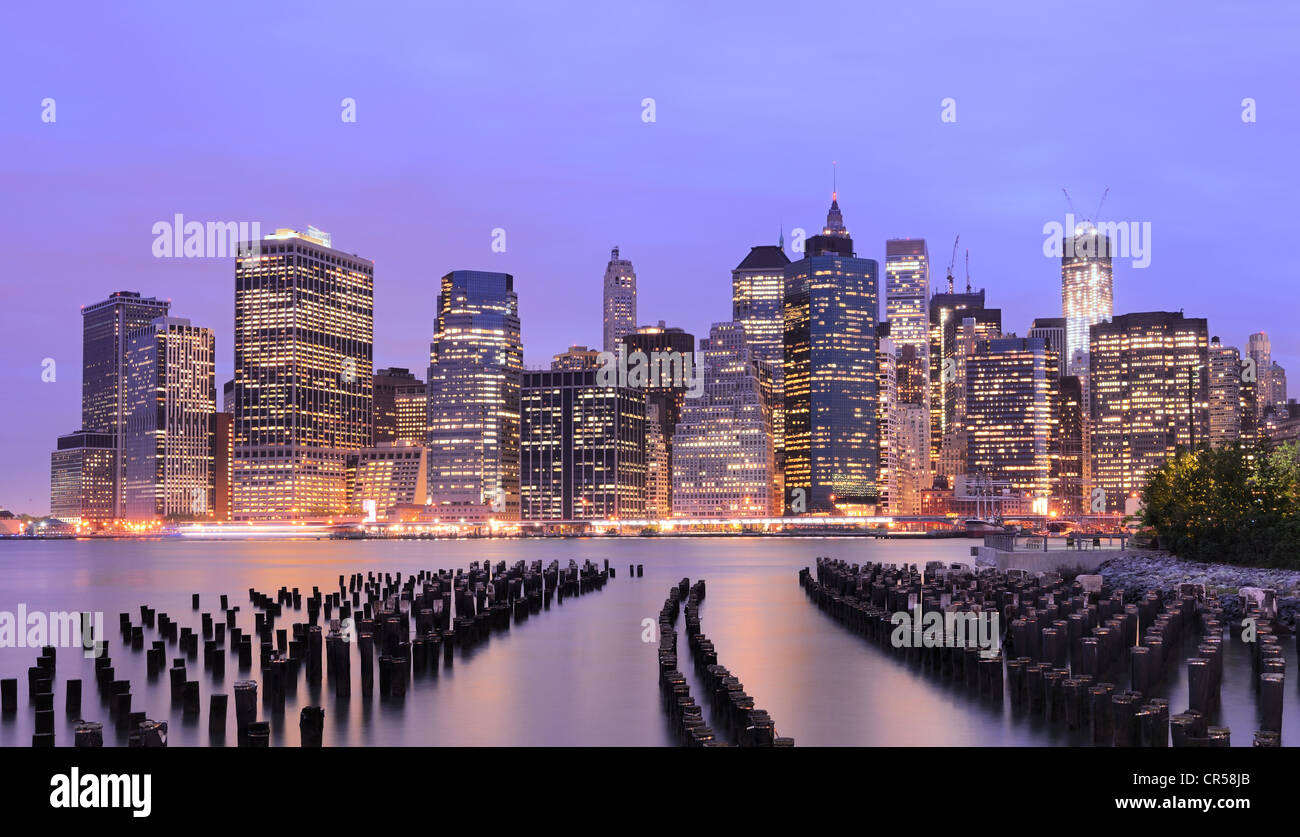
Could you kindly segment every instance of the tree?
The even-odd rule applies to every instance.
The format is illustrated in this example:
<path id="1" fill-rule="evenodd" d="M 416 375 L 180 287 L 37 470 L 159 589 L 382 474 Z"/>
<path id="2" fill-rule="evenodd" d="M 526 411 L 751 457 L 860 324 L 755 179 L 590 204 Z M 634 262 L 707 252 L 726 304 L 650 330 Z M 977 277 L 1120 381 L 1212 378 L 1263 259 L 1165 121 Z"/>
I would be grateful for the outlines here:
<path id="1" fill-rule="evenodd" d="M 1162 546 L 1178 556 L 1195 560 L 1268 567 L 1300 568 L 1300 448 L 1293 444 L 1274 447 L 1266 441 L 1249 445 L 1233 443 L 1212 449 L 1207 447 L 1191 452 L 1182 449 L 1151 474 L 1143 493 L 1143 522 L 1155 532 Z"/>

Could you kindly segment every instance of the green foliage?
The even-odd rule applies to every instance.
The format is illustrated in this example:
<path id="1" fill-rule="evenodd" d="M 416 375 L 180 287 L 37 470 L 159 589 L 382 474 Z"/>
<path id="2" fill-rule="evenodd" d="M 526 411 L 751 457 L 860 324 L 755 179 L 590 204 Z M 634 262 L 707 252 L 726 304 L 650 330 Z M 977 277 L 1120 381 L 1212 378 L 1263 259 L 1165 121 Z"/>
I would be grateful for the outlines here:
<path id="1" fill-rule="evenodd" d="M 1151 475 L 1143 492 L 1143 523 L 1156 532 L 1161 547 L 1187 559 L 1254 566 L 1300 569 L 1300 451 L 1295 444 L 1273 447 L 1265 442 L 1251 445 L 1230 444 L 1217 448 L 1178 452 Z"/>

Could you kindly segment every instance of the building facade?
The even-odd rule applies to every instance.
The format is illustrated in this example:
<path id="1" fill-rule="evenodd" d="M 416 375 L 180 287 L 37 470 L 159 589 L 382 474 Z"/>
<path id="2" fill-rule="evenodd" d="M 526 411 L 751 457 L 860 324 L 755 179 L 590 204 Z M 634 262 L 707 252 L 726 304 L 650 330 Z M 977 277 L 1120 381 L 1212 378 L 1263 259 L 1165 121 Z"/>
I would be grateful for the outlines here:
<path id="1" fill-rule="evenodd" d="M 91 524 L 109 521 L 115 517 L 116 493 L 116 445 L 114 433 L 94 433 L 80 430 L 58 437 L 56 451 L 51 454 L 51 516 L 72 524 Z"/>
<path id="2" fill-rule="evenodd" d="M 373 437 L 373 262 L 334 248 L 329 235 L 310 228 L 307 234 L 282 228 L 259 243 L 241 247 L 235 278 L 234 478 L 233 517 L 239 520 L 286 519 L 337 514 L 348 508 L 347 455 L 370 445 Z"/>
<path id="3" fill-rule="evenodd" d="M 771 407 L 772 389 L 770 367 L 754 358 L 743 327 L 738 322 L 713 323 L 709 338 L 700 342 L 705 377 L 702 397 L 687 400 L 674 440 L 672 508 L 674 517 L 705 518 L 767 517 L 776 513 L 781 504 L 775 481 L 776 476 Z"/>
<path id="4" fill-rule="evenodd" d="M 772 375 L 774 447 L 779 465 L 784 453 L 784 331 L 783 308 L 785 269 L 790 262 L 782 246 L 761 245 L 754 247 L 732 272 L 732 321 L 742 326 L 752 359 L 768 365 Z"/>
<path id="5" fill-rule="evenodd" d="M 423 446 L 427 435 L 427 389 L 425 383 L 406 368 L 386 368 L 375 372 L 373 388 L 374 444 L 403 440 Z"/>
<path id="6" fill-rule="evenodd" d="M 1208 341 L 1206 320 L 1169 312 L 1146 312 L 1121 315 L 1092 326 L 1090 343 L 1090 397 L 1091 478 L 1093 489 L 1102 491 L 1106 511 L 1120 511 L 1144 489 L 1146 477 L 1180 447 L 1190 449 L 1209 443 L 1209 408 Z"/>
<path id="7" fill-rule="evenodd" d="M 523 367 L 518 304 L 513 275 L 493 272 L 462 270 L 448 273 L 441 279 L 428 379 L 428 445 L 430 449 L 430 495 L 436 514 L 452 518 L 518 520 L 520 505 L 520 378 Z"/>
<path id="8" fill-rule="evenodd" d="M 925 239 L 891 239 L 886 242 L 885 272 L 886 276 L 886 318 L 890 325 L 890 337 L 899 351 L 905 346 L 912 346 L 923 355 L 928 354 L 929 342 L 928 328 L 930 285 L 928 251 Z"/>
<path id="9" fill-rule="evenodd" d="M 349 507 L 363 511 L 368 517 L 372 512 L 377 517 L 388 517 L 390 511 L 399 506 L 428 506 L 429 459 L 427 447 L 407 440 L 395 440 L 367 447 L 351 455 L 352 489 Z"/>
<path id="10" fill-rule="evenodd" d="M 1066 322 L 1066 358 L 1074 358 L 1077 351 L 1087 352 L 1090 346 L 1090 327 L 1109 319 L 1113 313 L 1112 241 L 1091 222 L 1082 222 L 1072 233 L 1068 232 L 1062 243 L 1061 276 L 1062 300 L 1062 316 Z"/>
<path id="11" fill-rule="evenodd" d="M 806 240 L 804 257 L 786 266 L 784 300 L 784 480 L 787 511 L 797 514 L 863 513 L 873 511 L 878 503 L 877 350 L 878 270 L 876 261 L 856 257 L 849 233 L 844 224 L 835 194 L 822 233 Z"/>
<path id="12" fill-rule="evenodd" d="M 644 389 L 606 385 L 599 369 L 591 366 L 572 368 L 572 357 L 561 362 L 559 358 L 550 370 L 527 370 L 522 377 L 520 440 L 520 513 L 523 520 L 565 521 L 643 518 L 647 513 L 646 393 Z"/>
<path id="13" fill-rule="evenodd" d="M 126 378 L 124 384 L 126 417 L 124 446 L 124 518 L 139 521 L 167 519 L 207 520 L 215 517 L 216 468 L 213 458 L 216 405 L 215 372 L 215 338 L 211 329 L 193 326 L 187 318 L 163 317 L 129 333 L 125 358 Z"/>
<path id="14" fill-rule="evenodd" d="M 81 428 L 92 433 L 108 433 L 112 435 L 115 460 L 112 476 L 113 508 L 109 518 L 121 517 L 124 511 L 123 470 L 125 460 L 123 428 L 126 414 L 124 383 L 126 373 L 125 352 L 129 333 L 169 314 L 170 301 L 143 297 L 138 292 L 120 291 L 109 295 L 106 300 L 83 307 L 82 417 Z"/>
<path id="15" fill-rule="evenodd" d="M 965 361 L 965 426 L 967 443 L 966 474 L 977 478 L 976 482 L 1002 486 L 1040 503 L 1044 514 L 1047 510 L 1047 501 L 1052 492 L 1053 444 L 1057 437 L 1057 357 L 1043 338 L 999 338 L 979 341 Z"/>
<path id="16" fill-rule="evenodd" d="M 1241 437 L 1241 386 L 1242 370 L 1240 352 L 1236 347 L 1222 345 L 1219 336 L 1211 338 L 1208 354 L 1209 381 L 1208 386 L 1209 440 L 1212 447 L 1219 447 L 1230 442 L 1239 441 Z"/>
<path id="17" fill-rule="evenodd" d="M 637 315 L 637 299 L 636 276 L 631 262 L 620 257 L 619 247 L 614 247 L 605 271 L 603 283 L 603 351 L 615 352 L 624 337 L 635 330 Z"/>

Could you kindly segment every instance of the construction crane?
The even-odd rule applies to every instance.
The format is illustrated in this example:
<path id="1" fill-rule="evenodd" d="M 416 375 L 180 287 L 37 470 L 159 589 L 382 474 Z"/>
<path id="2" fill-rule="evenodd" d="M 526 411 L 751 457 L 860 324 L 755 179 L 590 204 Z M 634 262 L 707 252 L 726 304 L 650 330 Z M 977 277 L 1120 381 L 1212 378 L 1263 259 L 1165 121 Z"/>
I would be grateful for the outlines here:
<path id="1" fill-rule="evenodd" d="M 948 291 L 951 295 L 953 291 L 953 265 L 957 263 L 957 242 L 963 238 L 959 234 L 953 240 L 953 258 L 948 260 Z"/>
<path id="2" fill-rule="evenodd" d="M 1106 187 L 1099 201 L 1096 212 L 1092 220 L 1096 220 L 1100 219 L 1100 212 L 1109 191 L 1109 187 Z"/>
<path id="3" fill-rule="evenodd" d="M 966 285 L 966 293 L 971 294 L 971 284 L 969 266 L 969 248 L 967 248 L 965 252 Z"/>

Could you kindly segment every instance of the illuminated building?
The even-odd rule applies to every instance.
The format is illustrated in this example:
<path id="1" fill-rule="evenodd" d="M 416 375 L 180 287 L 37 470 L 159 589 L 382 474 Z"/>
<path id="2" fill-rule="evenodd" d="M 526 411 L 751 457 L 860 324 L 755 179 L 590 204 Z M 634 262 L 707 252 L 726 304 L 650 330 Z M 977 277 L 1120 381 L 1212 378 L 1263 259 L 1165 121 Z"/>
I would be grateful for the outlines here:
<path id="1" fill-rule="evenodd" d="M 1126 501 L 1142 492 L 1148 473 L 1180 448 L 1195 448 L 1209 443 L 1208 343 L 1206 320 L 1168 312 L 1144 312 L 1115 316 L 1111 321 L 1098 323 L 1091 328 L 1090 355 L 1090 395 L 1091 481 L 1094 488 L 1104 490 L 1107 511 L 1124 511 Z"/>
<path id="2" fill-rule="evenodd" d="M 886 276 L 886 318 L 890 325 L 890 338 L 899 350 L 906 346 L 912 346 L 923 356 L 927 354 L 929 345 L 928 322 L 929 298 L 929 266 L 927 245 L 925 239 L 891 239 L 886 242 L 885 272 Z"/>
<path id="3" fill-rule="evenodd" d="M 193 326 L 188 318 L 162 317 L 129 333 L 125 355 L 124 404 L 124 518 L 140 521 L 167 519 L 209 519 L 213 517 L 216 474 L 213 461 L 216 402 L 215 379 L 215 338 L 211 329 Z"/>
<path id="4" fill-rule="evenodd" d="M 1058 362 L 1058 377 L 1063 377 L 1067 375 L 1067 368 L 1069 359 L 1066 347 L 1066 320 L 1062 318 L 1035 318 L 1032 323 L 1028 332 L 1027 336 L 1031 338 L 1042 338 L 1046 342 L 1048 349 L 1056 355 Z"/>
<path id="5" fill-rule="evenodd" d="M 374 444 L 403 440 L 421 445 L 425 443 L 427 435 L 427 389 L 425 384 L 406 368 L 388 368 L 377 371 L 374 376 L 373 394 L 374 404 Z"/>
<path id="6" fill-rule="evenodd" d="M 518 300 L 511 274 L 459 269 L 441 277 L 428 377 L 428 436 L 431 498 L 434 516 L 449 518 L 515 520 L 519 518 L 520 460 L 520 379 L 522 356 Z"/>
<path id="7" fill-rule="evenodd" d="M 600 367 L 600 352 L 590 349 L 585 346 L 573 345 L 567 351 L 553 356 L 552 369 L 557 370 L 580 370 Z"/>
<path id="8" fill-rule="evenodd" d="M 783 367 L 784 345 L 783 304 L 785 269 L 790 262 L 782 246 L 760 245 L 751 248 L 750 252 L 732 272 L 732 320 L 742 327 L 753 360 L 768 364 L 772 373 L 774 446 L 779 466 L 783 456 L 784 446 L 784 371 Z"/>
<path id="9" fill-rule="evenodd" d="M 928 350 L 911 345 L 898 347 L 896 354 L 895 373 L 899 402 L 927 407 L 929 403 L 929 388 Z M 928 429 L 925 437 L 929 437 Z"/>
<path id="10" fill-rule="evenodd" d="M 1276 415 L 1281 416 L 1285 414 L 1287 407 L 1287 387 L 1286 370 L 1275 360 L 1270 364 L 1268 378 L 1268 402 L 1267 407 Z"/>
<path id="11" fill-rule="evenodd" d="M 150 297 L 143 298 L 136 292 L 120 291 L 112 294 L 105 300 L 82 308 L 83 326 L 82 399 L 82 430 L 94 433 L 108 433 L 112 435 L 116 460 L 112 474 L 113 507 L 109 517 L 121 517 L 123 510 L 123 487 L 124 443 L 122 430 L 126 412 L 123 387 L 125 372 L 125 350 L 129 333 L 167 315 L 171 302 Z"/>
<path id="12" fill-rule="evenodd" d="M 655 521 L 672 517 L 672 475 L 668 441 L 664 438 L 660 412 L 664 409 L 661 403 L 651 400 L 646 403 L 646 430 L 645 445 L 646 467 L 646 517 Z"/>
<path id="13" fill-rule="evenodd" d="M 634 330 L 637 317 L 636 277 L 631 261 L 620 258 L 619 247 L 614 247 L 605 271 L 603 283 L 603 351 L 614 352 L 623 338 Z"/>
<path id="14" fill-rule="evenodd" d="M 520 509 L 523 520 L 557 521 L 626 518 L 636 519 L 646 516 L 647 476 L 646 449 L 646 394 L 645 389 L 603 385 L 598 367 L 583 364 L 581 353 L 557 356 L 550 370 L 530 370 L 523 372 L 520 402 Z"/>
<path id="15" fill-rule="evenodd" d="M 668 327 L 663 320 L 655 326 L 642 326 L 623 338 L 622 351 L 629 362 L 637 357 L 637 353 L 644 353 L 652 373 L 651 379 L 645 387 L 647 404 L 655 405 L 667 451 L 670 476 L 672 472 L 675 430 L 690 388 L 686 372 L 689 364 L 692 377 L 700 372 L 695 361 L 695 336 L 677 327 Z M 671 475 L 668 482 L 671 491 Z"/>
<path id="16" fill-rule="evenodd" d="M 1109 320 L 1113 312 L 1112 241 L 1091 222 L 1082 222 L 1062 244 L 1061 274 L 1062 280 L 1062 316 L 1066 321 L 1066 357 L 1072 359 L 1078 351 L 1089 351 L 1090 326 Z"/>
<path id="17" fill-rule="evenodd" d="M 349 505 L 352 509 L 370 511 L 370 504 L 379 517 L 396 506 L 403 505 L 425 506 L 428 502 L 429 462 L 428 449 L 405 439 L 376 444 L 351 454 L 355 476 Z"/>
<path id="18" fill-rule="evenodd" d="M 50 516 L 72 524 L 111 520 L 115 515 L 115 474 L 117 461 L 114 434 L 80 430 L 58 437 L 56 450 L 51 454 L 51 503 Z"/>
<path id="19" fill-rule="evenodd" d="M 395 400 L 397 423 L 396 441 L 406 441 L 416 444 L 424 445 L 427 439 L 427 421 L 428 415 L 427 386 L 422 380 L 417 383 L 400 387 L 395 394 Z"/>
<path id="20" fill-rule="evenodd" d="M 1270 339 L 1266 331 L 1249 334 L 1247 345 L 1247 355 L 1253 363 L 1253 371 L 1255 403 L 1256 410 L 1255 423 L 1257 427 L 1263 428 L 1265 415 L 1272 403 L 1272 384 L 1270 378 L 1272 364 Z M 1248 369 L 1246 377 L 1251 377 Z"/>
<path id="21" fill-rule="evenodd" d="M 239 251 L 250 254 L 236 259 L 235 293 L 234 482 L 233 517 L 238 520 L 282 519 L 335 514 L 348 508 L 346 455 L 371 444 L 373 433 L 373 262 L 333 248 L 329 235 L 309 227 L 306 233 L 283 229 Z"/>
<path id="22" fill-rule="evenodd" d="M 878 492 L 881 511 L 885 513 L 893 513 L 898 487 L 898 472 L 894 461 L 898 444 L 900 409 L 897 381 L 897 362 L 894 342 L 887 336 L 893 323 L 883 323 L 878 328 L 879 339 L 877 354 L 877 424 L 879 435 L 878 474 Z"/>
<path id="23" fill-rule="evenodd" d="M 974 317 L 980 336 L 987 338 L 1000 336 L 1000 309 L 984 309 L 985 293 L 981 288 L 978 292 L 934 294 L 930 299 L 929 318 L 929 360 L 931 428 L 930 436 L 932 464 L 937 474 L 944 474 L 939 461 L 947 438 L 950 455 L 959 428 L 954 427 L 954 416 L 959 391 L 957 382 L 962 364 L 957 356 L 956 338 L 958 333 L 957 327 L 965 316 Z M 965 448 L 964 442 L 961 447 L 963 457 Z"/>
<path id="24" fill-rule="evenodd" d="M 924 492 L 932 487 L 932 480 L 929 462 L 929 444 L 930 418 L 929 411 L 923 404 L 904 403 L 897 404 L 897 433 L 894 446 L 891 452 L 891 467 L 894 471 L 893 492 L 889 499 L 889 513 L 893 515 L 914 515 L 923 513 L 922 497 Z"/>
<path id="25" fill-rule="evenodd" d="M 878 267 L 874 260 L 855 257 L 851 238 L 843 223 L 835 194 L 822 233 L 806 240 L 804 257 L 786 266 L 784 300 L 784 477 L 787 510 L 802 509 L 811 514 L 871 512 L 878 501 L 877 471 L 878 455 L 876 356 L 878 296 Z"/>
<path id="26" fill-rule="evenodd" d="M 781 504 L 775 485 L 775 458 L 771 420 L 771 367 L 752 356 L 743 327 L 733 322 L 712 324 L 709 338 L 701 341 L 704 380 L 702 397 L 687 400 L 674 439 L 672 508 L 674 517 L 764 517 L 776 514 Z"/>
<path id="27" fill-rule="evenodd" d="M 1208 395 L 1209 399 L 1209 442 L 1215 448 L 1229 442 L 1237 441 L 1241 438 L 1242 415 L 1241 403 L 1242 399 L 1242 370 L 1240 352 L 1236 347 L 1222 345 L 1217 335 L 1211 339 L 1208 353 L 1209 375 Z"/>
<path id="28" fill-rule="evenodd" d="M 965 360 L 965 385 L 966 473 L 995 485 L 1003 484 L 1015 493 L 1042 501 L 1044 514 L 1051 489 L 1053 446 L 1056 437 L 1057 353 L 1049 351 L 1045 339 L 1008 337 L 978 341 Z"/>
<path id="29" fill-rule="evenodd" d="M 1083 402 L 1081 380 L 1076 376 L 1060 377 L 1056 402 L 1059 419 L 1055 428 L 1057 432 L 1053 465 L 1052 494 L 1056 509 L 1061 515 L 1078 515 L 1085 511 L 1084 498 L 1088 496 L 1086 489 L 1087 467 L 1087 427 Z"/>

